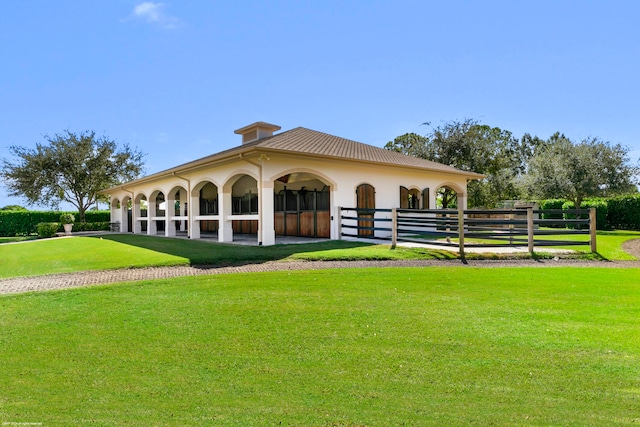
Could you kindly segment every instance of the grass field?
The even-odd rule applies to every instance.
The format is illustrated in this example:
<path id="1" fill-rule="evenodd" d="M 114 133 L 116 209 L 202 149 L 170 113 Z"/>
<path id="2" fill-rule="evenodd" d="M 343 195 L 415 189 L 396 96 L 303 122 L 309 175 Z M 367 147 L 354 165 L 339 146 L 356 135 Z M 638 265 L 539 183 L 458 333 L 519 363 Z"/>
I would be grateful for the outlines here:
<path id="1" fill-rule="evenodd" d="M 279 245 L 267 247 L 224 244 L 203 241 L 128 234 L 115 234 L 98 237 L 76 237 L 68 239 L 48 239 L 9 245 L 0 245 L 0 278 L 74 272 L 78 271 L 138 267 L 181 265 L 224 265 L 290 259 L 429 259 L 456 258 L 455 254 L 450 252 L 412 248 L 401 248 L 393 251 L 389 249 L 389 245 L 374 245 L 366 243 L 339 241 L 290 245 Z"/>
<path id="2" fill-rule="evenodd" d="M 535 238 L 541 240 L 556 241 L 560 240 L 569 241 L 580 242 L 582 245 L 554 246 L 552 248 L 574 251 L 581 256 L 595 259 L 600 258 L 606 260 L 635 260 L 636 258 L 622 250 L 622 244 L 628 240 L 640 238 L 640 231 L 620 230 L 602 231 L 597 231 L 597 253 L 595 257 L 590 254 L 589 235 L 541 235 Z M 471 238 L 464 240 L 468 243 L 478 243 L 497 244 L 504 245 L 505 241 Z M 457 243 L 459 239 L 451 239 L 452 242 Z M 526 242 L 521 245 L 527 246 Z"/>
<path id="3" fill-rule="evenodd" d="M 352 260 L 433 259 L 456 259 L 456 253 L 442 250 L 399 247 L 392 251 L 388 245 L 376 245 L 368 243 L 339 241 L 293 245 L 280 245 L 265 247 L 222 244 L 195 240 L 175 239 L 128 234 L 115 234 L 98 237 L 76 237 L 69 239 L 48 239 L 16 244 L 0 244 L 0 278 L 74 272 L 79 271 L 138 267 L 180 265 L 222 265 L 279 260 Z M 598 232 L 598 256 L 608 260 L 630 260 L 635 259 L 620 248 L 625 240 L 640 238 L 640 232 Z M 471 259 L 474 254 L 467 254 Z"/>
<path id="4" fill-rule="evenodd" d="M 458 266 L 454 268 L 351 269 L 199 277 L 0 297 L 0 422 L 50 425 L 303 426 L 488 426 L 628 426 L 640 423 L 640 275 L 637 269 L 594 269 L 550 268 L 477 269 Z"/>

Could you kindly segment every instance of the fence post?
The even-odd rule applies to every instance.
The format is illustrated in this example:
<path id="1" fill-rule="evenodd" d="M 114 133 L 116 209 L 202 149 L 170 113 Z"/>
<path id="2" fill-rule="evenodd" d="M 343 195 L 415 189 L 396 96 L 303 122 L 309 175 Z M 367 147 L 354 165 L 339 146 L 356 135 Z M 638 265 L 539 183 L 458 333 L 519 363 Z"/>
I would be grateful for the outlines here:
<path id="1" fill-rule="evenodd" d="M 338 234 L 338 240 L 342 240 L 342 207 L 338 206 L 337 209 L 338 213 L 337 218 L 338 224 L 337 228 Z M 286 213 L 285 211 L 285 215 L 286 217 Z"/>
<path id="2" fill-rule="evenodd" d="M 527 224 L 528 246 L 528 251 L 532 256 L 534 252 L 534 230 L 533 211 L 533 207 L 527 207 Z"/>
<path id="3" fill-rule="evenodd" d="M 513 221 L 515 217 L 512 209 L 510 214 L 508 214 L 508 218 L 510 222 L 509 226 L 508 224 L 509 234 L 509 243 L 512 247 L 513 243 L 513 234 L 514 228 Z"/>
<path id="4" fill-rule="evenodd" d="M 593 208 L 589 208 L 589 215 L 590 237 L 590 245 L 592 254 L 597 252 L 596 235 L 596 208 L 592 207 Z"/>
<path id="5" fill-rule="evenodd" d="M 391 249 L 395 249 L 396 248 L 397 238 L 397 208 L 393 207 L 391 212 L 392 218 L 392 242 Z"/>
<path id="6" fill-rule="evenodd" d="M 464 250 L 464 213 L 463 209 L 458 209 L 458 231 L 459 247 L 459 251 L 461 259 L 465 264 L 466 262 Z"/>

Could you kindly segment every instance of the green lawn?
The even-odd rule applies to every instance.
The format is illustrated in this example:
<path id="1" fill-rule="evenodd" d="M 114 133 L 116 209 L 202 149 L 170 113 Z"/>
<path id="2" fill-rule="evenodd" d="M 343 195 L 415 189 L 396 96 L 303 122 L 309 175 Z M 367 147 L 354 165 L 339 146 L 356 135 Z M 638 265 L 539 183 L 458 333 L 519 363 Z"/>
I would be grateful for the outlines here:
<path id="1" fill-rule="evenodd" d="M 622 250 L 622 244 L 629 240 L 640 238 L 640 231 L 597 231 L 597 247 L 598 253 L 606 259 L 611 260 L 635 260 L 636 258 L 627 253 Z"/>
<path id="2" fill-rule="evenodd" d="M 177 239 L 128 234 L 114 234 L 101 237 L 79 237 L 60 239 L 47 239 L 17 244 L 0 244 L 0 278 L 30 276 L 91 270 L 174 265 L 226 265 L 281 260 L 381 260 L 404 259 L 456 259 L 456 253 L 443 250 L 398 247 L 392 251 L 389 245 L 377 245 L 359 242 L 335 241 L 294 245 L 278 245 L 266 247 L 225 244 L 197 240 Z M 607 260 L 629 260 L 635 258 L 621 250 L 621 246 L 624 241 L 634 238 L 640 238 L 640 232 L 598 232 L 598 255 Z M 467 258 L 482 257 L 487 255 L 467 254 Z"/>
<path id="3" fill-rule="evenodd" d="M 455 254 L 450 252 L 415 248 L 401 248 L 395 251 L 390 250 L 389 245 L 374 245 L 366 243 L 339 241 L 330 241 L 317 243 L 286 245 L 278 245 L 267 247 L 225 244 L 195 240 L 180 239 L 128 234 L 116 234 L 100 237 L 79 237 L 60 239 L 48 239 L 12 245 L 0 245 L 0 278 L 73 272 L 78 271 L 138 267 L 178 265 L 225 265 L 288 259 L 427 259 L 456 258 Z"/>
<path id="4" fill-rule="evenodd" d="M 446 268 L 354 269 L 209 276 L 0 297 L 0 422 L 50 425 L 303 426 L 570 426 L 637 425 L 640 421 L 640 272 L 636 269 L 515 268 L 511 269 L 479 269 L 462 267 Z"/>
<path id="5" fill-rule="evenodd" d="M 612 261 L 637 260 L 636 258 L 622 250 L 622 244 L 628 240 L 640 238 L 640 231 L 618 230 L 612 231 L 597 231 L 597 253 L 595 257 L 591 255 L 589 242 L 590 236 L 570 234 L 562 235 L 537 235 L 535 240 L 561 240 L 578 242 L 582 243 L 581 245 L 561 246 L 553 246 L 550 248 L 573 251 L 579 256 L 588 259 L 602 259 Z M 487 239 L 469 238 L 464 240 L 466 243 L 487 244 L 497 244 L 507 246 L 506 242 L 493 239 Z M 454 238 L 450 241 L 457 244 L 458 239 Z M 526 240 L 526 236 L 520 236 L 520 238 Z M 526 241 L 520 245 L 526 247 Z M 539 257 L 545 254 L 538 252 Z M 472 253 L 467 257 L 475 257 Z M 438 236 L 429 236 L 432 239 Z M 537 248 L 543 248 L 541 245 Z"/>

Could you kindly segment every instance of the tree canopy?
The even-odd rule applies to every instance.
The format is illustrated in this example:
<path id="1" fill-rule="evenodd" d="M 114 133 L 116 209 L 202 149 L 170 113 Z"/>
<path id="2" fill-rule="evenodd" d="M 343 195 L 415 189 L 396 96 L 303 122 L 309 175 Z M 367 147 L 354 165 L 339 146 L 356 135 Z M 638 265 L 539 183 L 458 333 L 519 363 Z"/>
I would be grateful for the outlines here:
<path id="1" fill-rule="evenodd" d="M 513 177 L 517 176 L 523 168 L 526 151 L 522 147 L 520 141 L 512 136 L 511 132 L 481 124 L 474 120 L 469 119 L 462 121 L 454 121 L 435 127 L 424 137 L 413 133 L 400 136 L 385 145 L 387 149 L 449 165 L 459 169 L 487 175 L 486 179 L 471 181 L 468 186 L 469 205 L 476 206 L 493 207 L 500 200 L 513 198 L 518 194 Z M 452 190 L 442 189 L 440 196 L 444 209 L 455 196 Z"/>
<path id="2" fill-rule="evenodd" d="M 97 137 L 93 131 L 86 131 L 76 134 L 67 130 L 62 133 L 43 137 L 48 144 L 37 144 L 35 150 L 19 146 L 11 146 L 10 150 L 16 160 L 2 159 L 2 170 L 0 174 L 9 190 L 9 195 L 22 197 L 30 204 L 47 204 L 55 208 L 63 201 L 69 202 L 78 209 L 80 221 L 84 222 L 84 212 L 99 199 L 98 192 L 109 187 L 137 178 L 143 171 L 143 154 L 125 145 L 120 149 L 116 143 L 105 136 Z"/>
<path id="3" fill-rule="evenodd" d="M 19 205 L 8 205 L 1 208 L 0 209 L 0 210 L 5 211 L 26 211 L 28 210 L 24 207 Z"/>
<path id="4" fill-rule="evenodd" d="M 573 201 L 578 209 L 585 197 L 606 196 L 637 192 L 639 168 L 629 160 L 629 149 L 619 144 L 612 145 L 597 138 L 586 139 L 576 144 L 562 134 L 556 133 L 546 140 L 527 133 L 517 140 L 509 131 L 485 125 L 471 119 L 454 121 L 435 127 L 424 137 L 413 133 L 402 135 L 385 145 L 387 149 L 449 165 L 462 170 L 484 174 L 487 178 L 468 182 L 468 202 L 470 207 L 494 207 L 499 201 L 523 198 L 565 198 Z M 442 204 L 444 208 L 456 198 L 450 189 L 438 189 Z"/>
<path id="5" fill-rule="evenodd" d="M 576 144 L 563 135 L 556 133 L 550 138 L 548 143 L 536 152 L 529 161 L 527 174 L 521 178 L 523 190 L 528 196 L 544 198 L 565 198 L 574 202 L 575 207 L 579 209 L 582 202 L 586 197 L 601 196 L 613 196 L 637 191 L 636 187 L 639 168 L 631 164 L 628 155 L 629 149 L 618 144 L 613 145 L 594 138 L 588 138 Z"/>

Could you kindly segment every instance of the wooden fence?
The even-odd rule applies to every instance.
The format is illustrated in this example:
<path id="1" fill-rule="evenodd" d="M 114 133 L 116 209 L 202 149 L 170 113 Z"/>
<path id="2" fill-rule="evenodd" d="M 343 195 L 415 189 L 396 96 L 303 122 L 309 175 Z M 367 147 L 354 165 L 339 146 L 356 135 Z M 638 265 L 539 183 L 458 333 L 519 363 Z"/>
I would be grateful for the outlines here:
<path id="1" fill-rule="evenodd" d="M 520 209 L 464 210 L 452 210 L 374 209 L 340 208 L 340 237 L 368 238 L 390 240 L 394 248 L 397 242 L 413 242 L 455 248 L 464 257 L 465 248 L 476 247 L 488 248 L 497 247 L 527 247 L 529 252 L 533 254 L 535 247 L 552 246 L 589 246 L 592 252 L 596 252 L 596 227 L 595 208 L 575 210 L 540 210 L 529 207 Z M 568 238 L 576 235 L 584 235 L 588 240 Z"/>

